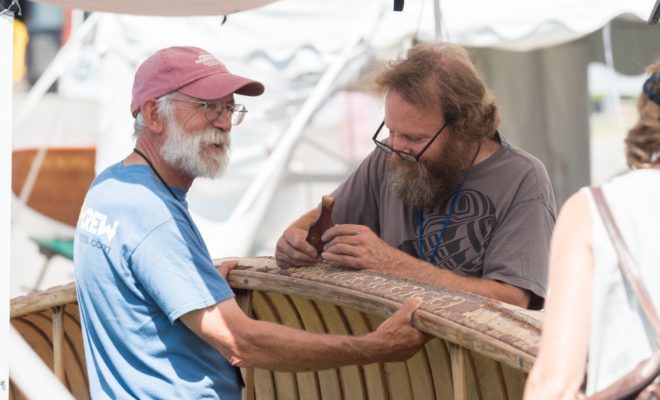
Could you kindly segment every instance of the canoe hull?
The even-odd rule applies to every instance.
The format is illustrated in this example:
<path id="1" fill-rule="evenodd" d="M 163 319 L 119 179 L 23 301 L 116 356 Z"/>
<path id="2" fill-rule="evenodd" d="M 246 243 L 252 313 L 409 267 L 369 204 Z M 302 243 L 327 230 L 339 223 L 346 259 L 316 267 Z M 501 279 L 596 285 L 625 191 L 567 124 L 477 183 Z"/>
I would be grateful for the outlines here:
<path id="1" fill-rule="evenodd" d="M 239 305 L 254 318 L 282 324 L 310 332 L 361 335 L 372 331 L 409 296 L 421 297 L 425 302 L 413 319 L 413 325 L 435 337 L 407 362 L 381 363 L 302 373 L 289 373 L 258 369 L 243 369 L 246 386 L 244 399 L 521 399 L 526 377 L 536 354 L 540 332 L 540 321 L 524 311 L 473 295 L 429 287 L 368 271 L 361 271 L 323 264 L 313 267 L 279 270 L 271 258 L 242 258 L 238 268 L 230 273 L 229 282 L 236 292 Z M 60 378 L 76 398 L 88 399 L 88 386 L 74 285 L 70 285 L 12 300 L 12 323 Z M 9 397 L 16 399 L 23 398 L 14 390 Z"/>

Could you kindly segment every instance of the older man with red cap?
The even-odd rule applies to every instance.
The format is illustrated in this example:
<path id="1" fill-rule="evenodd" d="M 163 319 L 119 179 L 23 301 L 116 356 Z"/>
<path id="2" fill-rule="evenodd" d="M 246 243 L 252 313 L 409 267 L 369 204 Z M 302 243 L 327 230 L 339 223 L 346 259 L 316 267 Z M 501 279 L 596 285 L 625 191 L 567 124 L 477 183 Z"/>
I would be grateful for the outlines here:
<path id="1" fill-rule="evenodd" d="M 265 89 L 261 83 L 230 73 L 218 59 L 202 49 L 191 47 L 171 47 L 159 51 L 141 64 L 135 75 L 131 111 L 135 119 L 136 147 L 125 159 L 102 172 L 93 183 L 86 197 L 76 230 L 74 257 L 78 297 L 92 398 L 208 398 L 239 399 L 241 395 L 241 376 L 236 366 L 250 366 L 289 371 L 332 368 L 343 365 L 407 359 L 425 342 L 426 336 L 410 326 L 410 319 L 420 302 L 411 300 L 374 332 L 360 337 L 312 334 L 265 322 L 252 320 L 240 310 L 224 277 L 236 263 L 225 263 L 216 270 L 204 242 L 187 209 L 186 192 L 196 177 L 217 177 L 227 164 L 231 128 L 243 120 L 247 108 L 235 102 L 234 95 L 259 96 Z"/>

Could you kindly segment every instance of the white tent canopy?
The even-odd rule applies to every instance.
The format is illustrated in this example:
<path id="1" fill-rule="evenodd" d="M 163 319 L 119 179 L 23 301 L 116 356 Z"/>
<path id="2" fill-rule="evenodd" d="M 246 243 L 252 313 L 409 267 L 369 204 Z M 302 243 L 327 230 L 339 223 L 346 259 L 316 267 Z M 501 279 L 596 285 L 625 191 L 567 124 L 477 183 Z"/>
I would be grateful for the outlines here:
<path id="1" fill-rule="evenodd" d="M 601 28 L 610 21 L 621 16 L 634 16 L 644 22 L 651 10 L 653 0 L 632 0 L 628 1 L 608 0 L 566 0 L 544 1 L 507 0 L 498 2 L 486 2 L 478 0 L 450 1 L 443 5 L 443 14 L 450 40 L 474 47 L 492 47 L 504 50 L 525 51 L 554 46 L 578 39 Z"/>
<path id="2" fill-rule="evenodd" d="M 150 16 L 193 16 L 226 15 L 262 6 L 276 0 L 151 0 L 39 0 L 41 2 L 65 8 L 78 9 L 88 11 L 104 12 Z"/>

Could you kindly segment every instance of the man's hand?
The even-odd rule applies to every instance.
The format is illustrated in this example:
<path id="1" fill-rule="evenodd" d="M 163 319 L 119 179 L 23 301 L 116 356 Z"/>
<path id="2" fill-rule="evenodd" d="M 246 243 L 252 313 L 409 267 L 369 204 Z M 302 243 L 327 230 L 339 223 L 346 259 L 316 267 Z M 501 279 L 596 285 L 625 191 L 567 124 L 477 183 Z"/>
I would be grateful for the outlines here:
<path id="1" fill-rule="evenodd" d="M 390 273 L 397 268 L 398 261 L 402 261 L 404 254 L 386 243 L 367 227 L 362 225 L 342 224 L 328 229 L 321 239 L 327 242 L 321 255 L 324 260 L 356 268 L 377 270 L 386 273 Z"/>
<path id="2" fill-rule="evenodd" d="M 369 339 L 373 339 L 378 345 L 381 351 L 387 349 L 386 353 L 380 353 L 378 358 L 389 361 L 405 361 L 417 352 L 432 337 L 412 327 L 411 322 L 413 314 L 422 305 L 422 300 L 418 298 L 408 298 L 399 309 L 399 310 L 381 324 L 377 330 L 368 335 Z"/>
<path id="3" fill-rule="evenodd" d="M 288 227 L 277 242 L 275 256 L 278 266 L 282 268 L 287 268 L 297 266 L 307 266 L 320 261 L 319 255 L 316 249 L 306 241 L 307 231 L 303 229 L 295 227 Z"/>
<path id="4" fill-rule="evenodd" d="M 238 260 L 224 260 L 219 262 L 221 263 L 219 264 L 215 264 L 217 270 L 226 281 L 227 277 L 228 273 L 238 265 Z"/>

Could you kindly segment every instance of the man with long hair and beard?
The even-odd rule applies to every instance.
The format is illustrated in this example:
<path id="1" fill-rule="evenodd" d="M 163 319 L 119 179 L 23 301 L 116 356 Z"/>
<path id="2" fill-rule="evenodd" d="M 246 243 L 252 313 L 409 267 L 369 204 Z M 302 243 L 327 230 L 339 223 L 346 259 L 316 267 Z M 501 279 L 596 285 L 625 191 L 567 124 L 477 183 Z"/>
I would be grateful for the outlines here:
<path id="1" fill-rule="evenodd" d="M 92 398 L 241 399 L 241 376 L 237 366 L 289 371 L 305 371 L 376 362 L 404 360 L 413 355 L 429 338 L 410 325 L 412 314 L 420 305 L 420 300 L 408 299 L 398 311 L 371 333 L 360 337 L 314 334 L 249 318 L 239 307 L 225 277 L 236 261 L 214 266 L 205 244 L 187 209 L 186 192 L 197 177 L 218 177 L 228 163 L 231 128 L 243 120 L 247 109 L 234 101 L 234 94 L 257 96 L 265 90 L 261 83 L 230 73 L 220 61 L 204 50 L 192 47 L 171 47 L 157 52 L 142 63 L 136 72 L 131 110 L 135 120 L 135 149 L 125 159 L 102 172 L 95 180 L 86 196 L 75 233 L 74 254 L 77 294 Z"/>
<path id="2" fill-rule="evenodd" d="M 384 120 L 373 136 L 376 148 L 335 192 L 332 219 L 336 224 L 320 237 L 324 244 L 321 253 L 306 241 L 309 226 L 319 216 L 319 209 L 309 211 L 287 228 L 277 242 L 276 257 L 279 267 L 311 265 L 323 260 L 357 268 L 370 269 L 442 287 L 467 291 L 523 307 L 535 309 L 542 308 L 546 289 L 549 242 L 556 215 L 554 196 L 546 169 L 538 159 L 508 143 L 498 131 L 500 120 L 495 100 L 464 49 L 455 45 L 439 43 L 418 45 L 410 49 L 405 57 L 387 64 L 374 77 L 374 92 L 384 98 Z"/>

